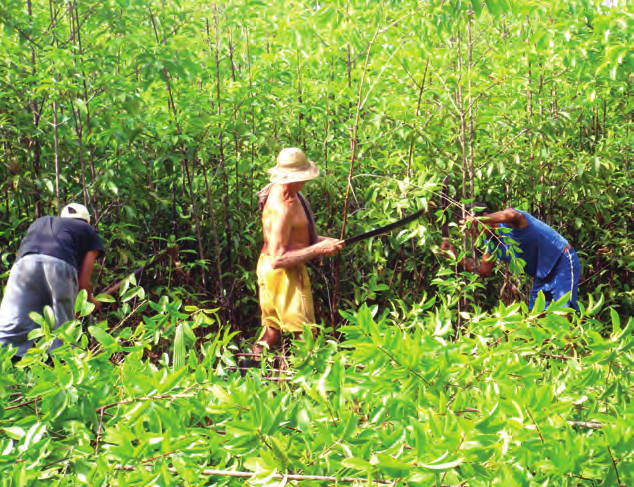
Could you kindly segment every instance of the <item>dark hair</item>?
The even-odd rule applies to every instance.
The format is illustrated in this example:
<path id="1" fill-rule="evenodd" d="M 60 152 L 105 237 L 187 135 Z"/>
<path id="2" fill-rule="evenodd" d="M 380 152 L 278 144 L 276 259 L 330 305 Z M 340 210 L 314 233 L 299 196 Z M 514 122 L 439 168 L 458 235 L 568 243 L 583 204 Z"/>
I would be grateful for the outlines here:
<path id="1" fill-rule="evenodd" d="M 473 201 L 473 202 L 466 205 L 466 209 L 471 210 L 474 215 L 478 217 L 483 216 L 485 213 L 489 215 L 490 211 L 488 207 L 485 203 L 478 201 Z"/>

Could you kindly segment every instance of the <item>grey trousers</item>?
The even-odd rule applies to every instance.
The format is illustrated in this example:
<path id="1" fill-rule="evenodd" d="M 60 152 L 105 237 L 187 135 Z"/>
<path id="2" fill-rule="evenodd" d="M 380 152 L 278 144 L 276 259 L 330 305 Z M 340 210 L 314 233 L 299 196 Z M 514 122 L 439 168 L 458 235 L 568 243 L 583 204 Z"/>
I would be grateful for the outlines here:
<path id="1" fill-rule="evenodd" d="M 13 265 L 11 270 L 5 293 L 0 306 L 0 345 L 12 345 L 18 349 L 16 355 L 22 357 L 33 345 L 33 341 L 27 338 L 29 332 L 39 327 L 29 316 L 32 311 L 42 314 L 45 306 L 50 306 L 53 310 L 56 322 L 55 328 L 64 323 L 74 319 L 74 307 L 78 292 L 78 281 L 76 268 L 60 259 L 40 254 L 31 254 L 25 256 Z M 61 345 L 61 340 L 56 339 L 50 348 L 54 349 Z"/>

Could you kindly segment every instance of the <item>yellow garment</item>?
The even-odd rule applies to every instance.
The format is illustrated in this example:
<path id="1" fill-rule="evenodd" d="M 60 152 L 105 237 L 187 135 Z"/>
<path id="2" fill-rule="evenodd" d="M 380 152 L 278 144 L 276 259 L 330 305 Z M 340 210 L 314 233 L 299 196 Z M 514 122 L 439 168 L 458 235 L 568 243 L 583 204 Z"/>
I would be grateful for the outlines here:
<path id="1" fill-rule="evenodd" d="M 261 255 L 258 263 L 257 270 L 260 304 L 262 312 L 262 326 L 273 328 L 286 332 L 301 332 L 303 324 L 313 324 L 315 321 L 313 301 L 309 278 L 305 265 L 302 265 L 288 269 L 273 269 L 271 256 Z"/>

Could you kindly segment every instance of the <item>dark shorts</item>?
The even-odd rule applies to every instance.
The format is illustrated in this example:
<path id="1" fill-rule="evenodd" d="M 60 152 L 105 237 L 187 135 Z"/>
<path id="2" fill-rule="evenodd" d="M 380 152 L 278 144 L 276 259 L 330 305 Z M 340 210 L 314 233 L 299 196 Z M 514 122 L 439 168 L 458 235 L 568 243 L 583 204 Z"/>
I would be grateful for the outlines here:
<path id="1" fill-rule="evenodd" d="M 570 248 L 567 252 L 562 253 L 562 254 L 549 274 L 544 278 L 535 278 L 531 292 L 529 307 L 532 310 L 539 292 L 543 291 L 546 301 L 546 307 L 548 307 L 552 301 L 557 301 L 563 297 L 566 293 L 570 292 L 568 306 L 579 312 L 578 302 L 578 288 L 581 271 L 581 267 L 579 259 L 574 249 Z"/>
<path id="2" fill-rule="evenodd" d="M 28 316 L 32 312 L 42 314 L 45 306 L 50 306 L 53 310 L 57 326 L 74 319 L 74 307 L 78 292 L 77 271 L 73 266 L 57 258 L 39 254 L 29 254 L 17 261 L 11 270 L 5 293 L 0 306 L 0 345 L 11 345 L 17 348 L 16 356 L 22 357 L 33 344 L 28 338 L 28 333 L 39 326 Z M 55 348 L 61 345 L 61 341 L 57 338 L 50 348 Z"/>

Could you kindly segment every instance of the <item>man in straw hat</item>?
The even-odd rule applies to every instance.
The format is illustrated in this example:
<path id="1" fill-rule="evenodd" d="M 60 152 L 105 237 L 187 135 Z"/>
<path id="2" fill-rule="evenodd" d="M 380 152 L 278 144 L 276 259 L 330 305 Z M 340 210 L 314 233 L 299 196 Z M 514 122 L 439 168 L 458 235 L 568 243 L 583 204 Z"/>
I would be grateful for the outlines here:
<path id="1" fill-rule="evenodd" d="M 258 262 L 257 271 L 263 330 L 259 343 L 254 346 L 254 353 L 261 354 L 262 342 L 270 347 L 277 344 L 283 332 L 301 333 L 303 324 L 315 323 L 312 294 L 305 263 L 313 258 L 333 255 L 342 249 L 342 241 L 317 235 L 314 219 L 308 203 L 300 192 L 308 181 L 319 176 L 319 170 L 313 162 L 309 161 L 303 151 L 297 148 L 286 148 L 281 151 L 277 159 L 277 165 L 269 171 L 271 183 L 258 193 L 262 214 L 264 245 Z"/>
<path id="2" fill-rule="evenodd" d="M 39 326 L 28 316 L 33 312 L 42 314 L 45 306 L 51 306 L 55 316 L 55 328 L 75 318 L 74 309 L 79 290 L 87 290 L 89 300 L 98 308 L 102 304 L 95 300 L 91 292 L 91 277 L 95 260 L 104 254 L 104 246 L 98 234 L 90 224 L 90 214 L 85 206 L 78 204 L 70 204 L 62 210 L 61 217 L 46 216 L 38 219 L 30 226 L 19 248 L 17 259 L 12 268 L 0 308 L 0 345 L 11 345 L 17 349 L 14 360 L 19 360 L 33 345 L 33 340 L 28 340 L 28 333 Z M 50 349 L 58 348 L 62 343 L 60 339 L 55 339 Z"/>

